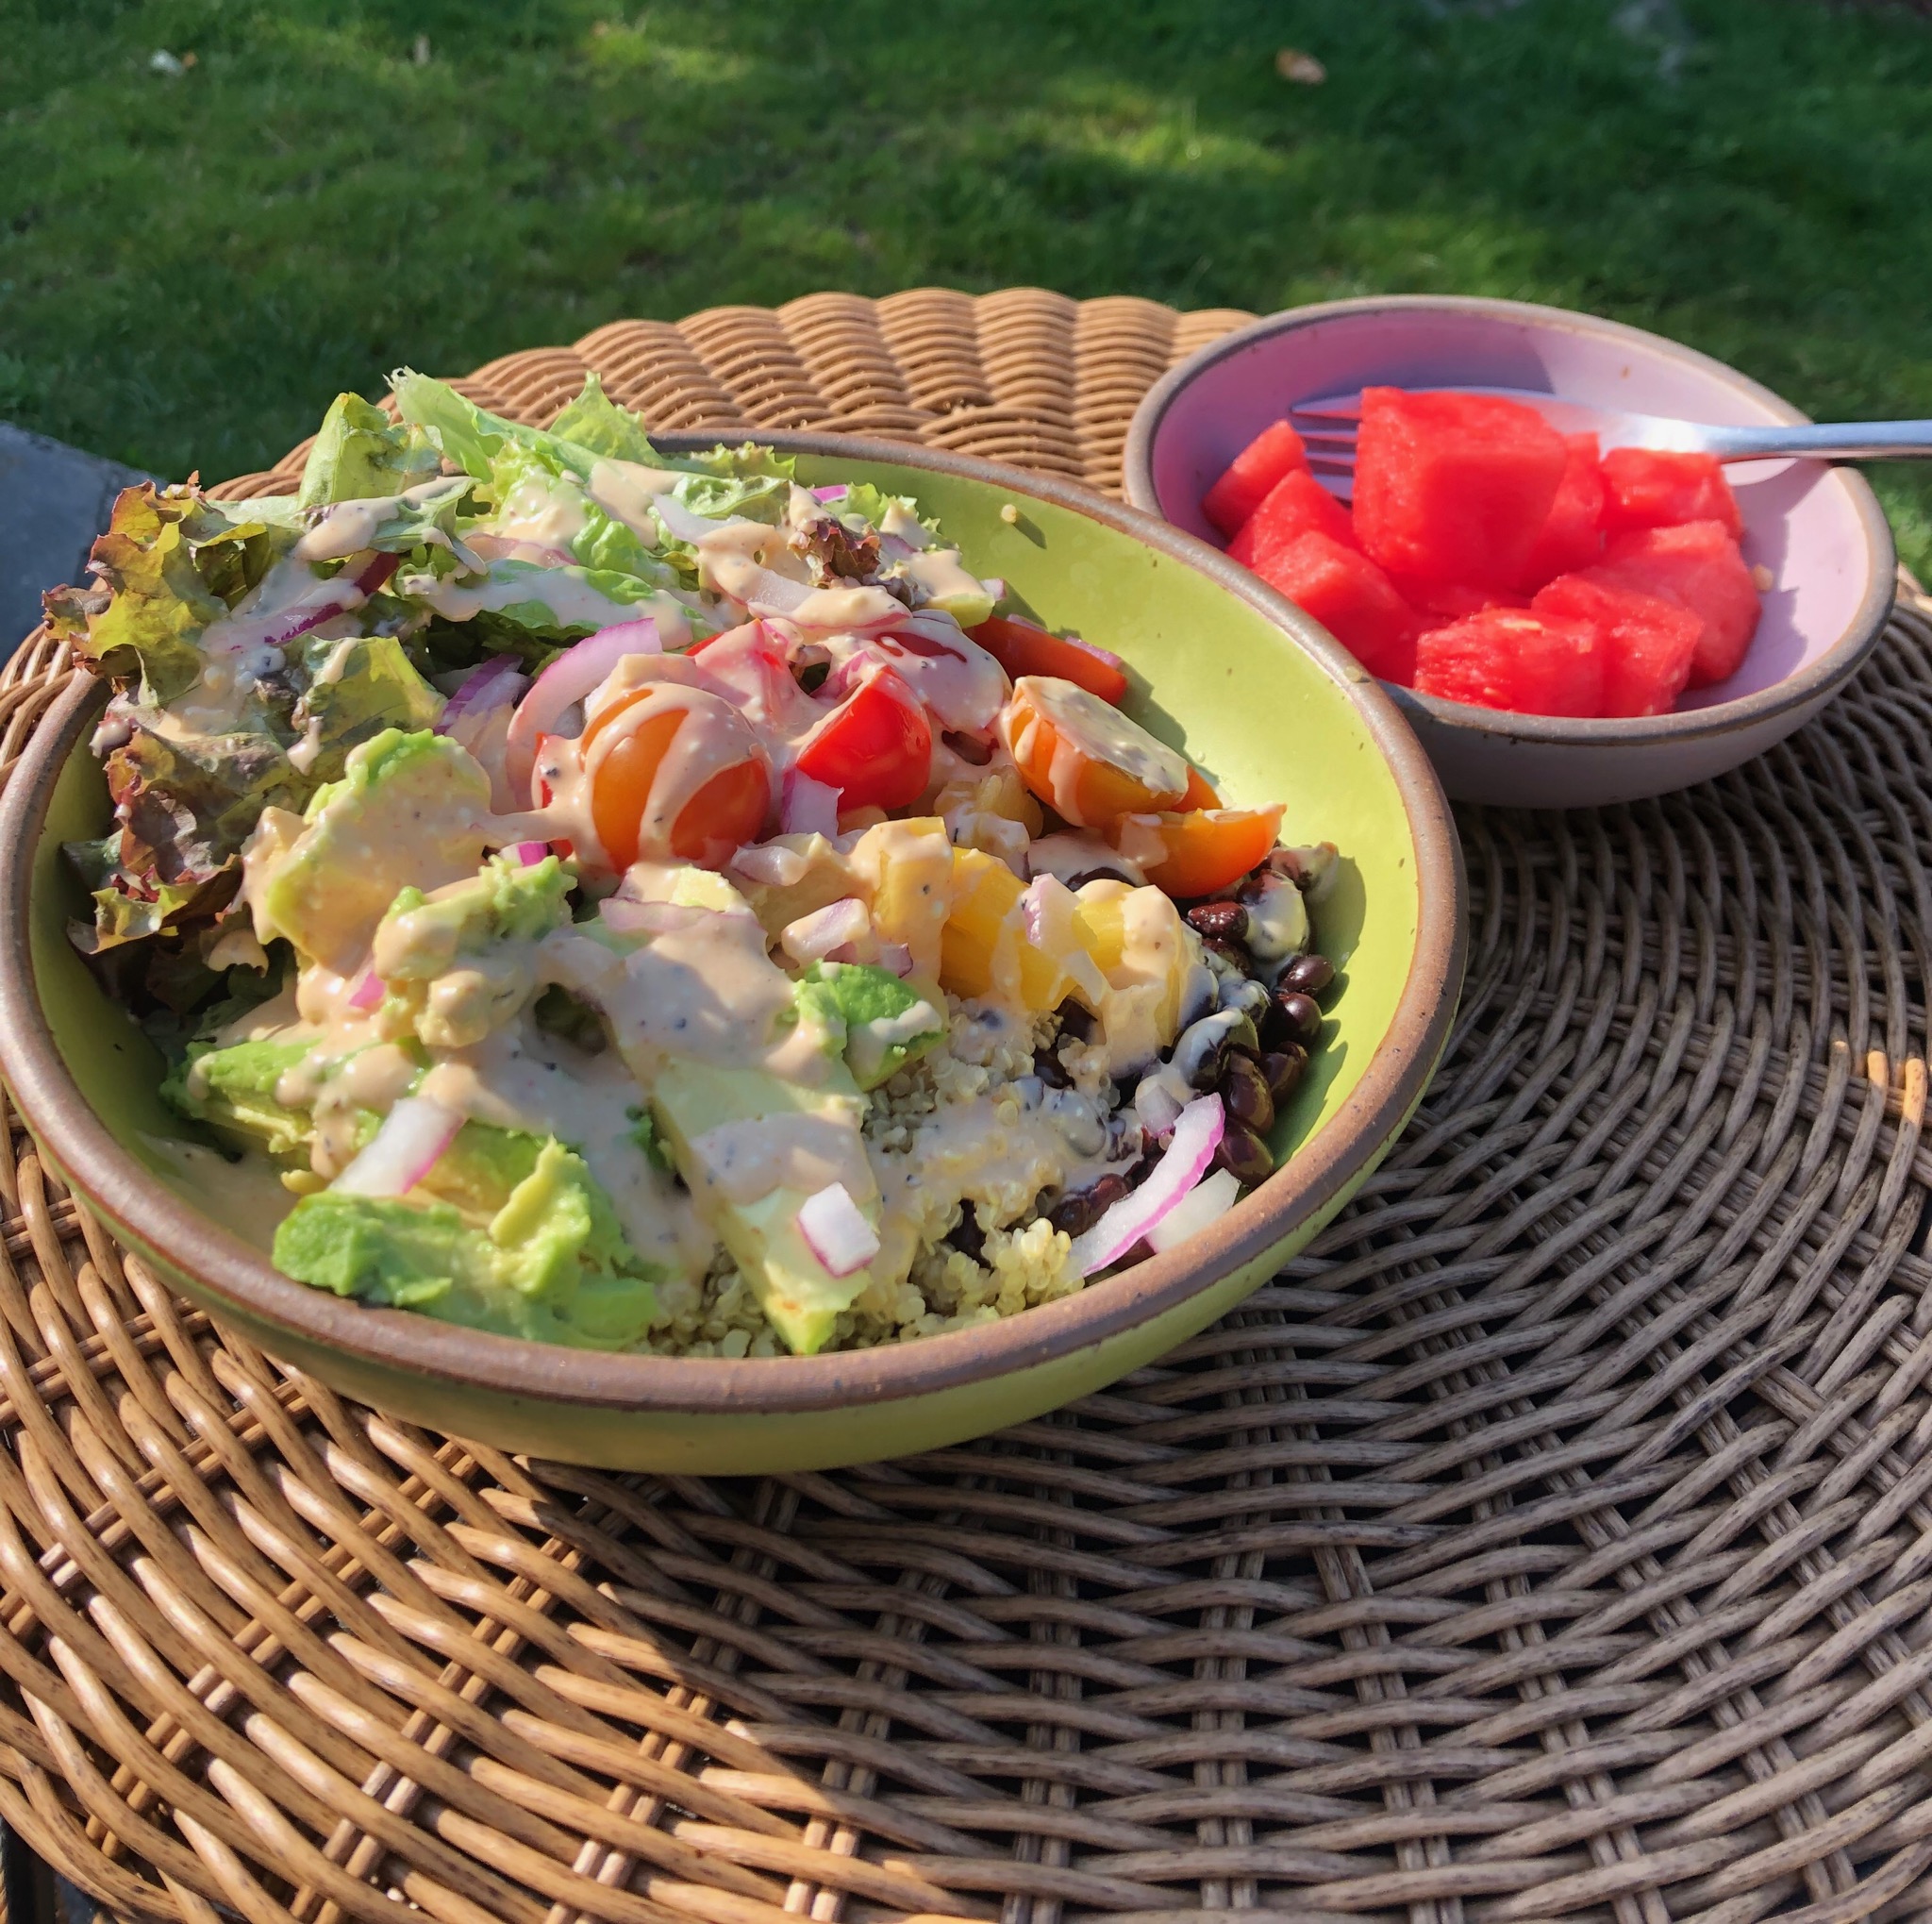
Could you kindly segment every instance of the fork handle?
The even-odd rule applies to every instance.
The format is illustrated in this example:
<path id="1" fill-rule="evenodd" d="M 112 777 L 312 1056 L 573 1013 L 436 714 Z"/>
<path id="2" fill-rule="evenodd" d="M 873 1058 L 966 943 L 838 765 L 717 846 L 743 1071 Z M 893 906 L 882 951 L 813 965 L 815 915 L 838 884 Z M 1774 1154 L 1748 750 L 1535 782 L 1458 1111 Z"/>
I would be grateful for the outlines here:
<path id="1" fill-rule="evenodd" d="M 1724 461 L 1774 457 L 1856 460 L 1932 456 L 1932 420 L 1746 427 L 1712 427 L 1701 435 L 1707 450 Z"/>

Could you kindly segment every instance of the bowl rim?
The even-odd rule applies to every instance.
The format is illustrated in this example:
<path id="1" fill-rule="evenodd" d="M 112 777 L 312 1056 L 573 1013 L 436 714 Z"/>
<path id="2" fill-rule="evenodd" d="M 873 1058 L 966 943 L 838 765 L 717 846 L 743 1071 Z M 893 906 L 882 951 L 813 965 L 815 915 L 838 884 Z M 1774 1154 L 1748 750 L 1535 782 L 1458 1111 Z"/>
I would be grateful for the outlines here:
<path id="1" fill-rule="evenodd" d="M 1434 767 L 1384 690 L 1309 618 L 1218 551 L 1163 522 L 1066 482 L 939 450 L 857 437 L 772 430 L 756 438 L 782 451 L 931 471 L 1083 514 L 1211 577 L 1262 613 L 1342 687 L 1384 757 L 1407 817 L 1416 853 L 1416 945 L 1392 1019 L 1361 1080 L 1327 1123 L 1270 1179 L 1210 1230 L 1103 1284 L 989 1325 L 859 1351 L 756 1359 L 679 1358 L 583 1350 L 481 1331 L 338 1298 L 278 1274 L 264 1256 L 163 1183 L 108 1131 L 71 1076 L 39 1002 L 32 946 L 32 876 L 55 785 L 108 691 L 81 668 L 33 733 L 0 798 L 0 1065 L 20 1112 L 66 1180 L 129 1242 L 153 1248 L 240 1312 L 370 1364 L 422 1373 L 468 1389 L 605 1409 L 715 1416 L 824 1411 L 964 1387 L 1082 1351 L 1178 1306 L 1260 1256 L 1342 1195 L 1365 1158 L 1398 1130 L 1423 1095 L 1450 1034 L 1467 951 L 1460 840 Z M 715 445 L 720 436 L 666 433 L 654 438 L 670 452 Z"/>
<path id="2" fill-rule="evenodd" d="M 1818 701 L 1849 678 L 1875 645 L 1896 594 L 1896 549 L 1890 527 L 1868 481 L 1853 467 L 1827 462 L 1849 490 L 1864 538 L 1869 575 L 1858 607 L 1832 647 L 1768 688 L 1710 706 L 1650 717 L 1576 718 L 1522 714 L 1453 702 L 1395 684 L 1382 684 L 1399 709 L 1425 715 L 1439 725 L 1507 742 L 1606 749 L 1692 741 L 1754 728 Z M 1489 296 L 1403 294 L 1356 297 L 1282 310 L 1224 335 L 1177 364 L 1146 393 L 1131 420 L 1123 456 L 1123 483 L 1128 501 L 1142 511 L 1161 516 L 1153 477 L 1153 455 L 1164 420 L 1183 392 L 1208 368 L 1263 340 L 1326 321 L 1399 310 L 1471 314 L 1574 334 L 1590 334 L 1639 343 L 1717 378 L 1735 392 L 1766 407 L 1778 421 L 1800 426 L 1811 420 L 1781 395 L 1722 360 L 1664 336 L 1586 311 Z"/>

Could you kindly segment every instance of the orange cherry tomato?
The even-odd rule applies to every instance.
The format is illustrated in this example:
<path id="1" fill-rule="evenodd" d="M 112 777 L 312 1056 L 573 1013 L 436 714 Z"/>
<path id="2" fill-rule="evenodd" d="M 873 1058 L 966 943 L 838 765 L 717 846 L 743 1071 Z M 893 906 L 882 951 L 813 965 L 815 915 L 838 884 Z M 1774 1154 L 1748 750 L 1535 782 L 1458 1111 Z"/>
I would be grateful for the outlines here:
<path id="1" fill-rule="evenodd" d="M 1191 764 L 1189 770 L 1189 786 L 1180 806 L 1182 811 L 1214 810 L 1221 808 L 1221 801 L 1217 792 L 1199 769 Z"/>
<path id="2" fill-rule="evenodd" d="M 1116 845 L 1142 861 L 1147 880 L 1172 898 L 1185 900 L 1213 895 L 1232 885 L 1260 863 L 1274 846 L 1283 812 L 1282 805 L 1248 810 L 1216 808 L 1131 815 L 1116 823 L 1112 837 Z"/>
<path id="3" fill-rule="evenodd" d="M 1091 691 L 1060 678 L 1026 676 L 1019 679 L 996 724 L 999 735 L 1029 790 L 1074 827 L 1102 828 L 1121 815 L 1179 809 L 1190 791 L 1191 770 L 1184 755 L 1161 743 Z"/>
<path id="4" fill-rule="evenodd" d="M 591 814 L 600 841 L 613 867 L 625 869 L 640 858 L 674 857 L 708 868 L 721 868 L 738 848 L 760 834 L 771 804 L 771 778 L 751 727 L 730 704 L 711 693 L 676 682 L 653 682 L 615 700 L 592 720 L 578 746 L 591 771 Z M 598 753 L 596 744 L 614 731 L 617 737 Z"/>
<path id="5" fill-rule="evenodd" d="M 1124 698 L 1129 684 L 1120 657 L 1074 638 L 1058 636 L 1024 620 L 995 615 L 968 631 L 974 642 L 995 658 L 1010 678 L 1047 676 L 1068 680 L 1117 707 Z"/>

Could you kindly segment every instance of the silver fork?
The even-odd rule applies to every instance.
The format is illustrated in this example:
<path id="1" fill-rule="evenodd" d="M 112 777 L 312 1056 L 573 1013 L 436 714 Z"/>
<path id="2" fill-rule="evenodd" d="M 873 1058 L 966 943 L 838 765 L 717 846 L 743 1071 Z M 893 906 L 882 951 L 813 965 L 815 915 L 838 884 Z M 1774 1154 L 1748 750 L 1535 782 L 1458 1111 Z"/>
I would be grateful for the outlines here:
<path id="1" fill-rule="evenodd" d="M 1932 421 L 1741 427 L 1700 423 L 1591 407 L 1536 391 L 1473 386 L 1430 388 L 1426 391 L 1498 396 L 1534 407 L 1563 433 L 1595 430 L 1603 449 L 1623 446 L 1713 454 L 1721 462 L 1791 457 L 1836 460 L 1932 456 Z M 1351 493 L 1360 407 L 1359 391 L 1302 401 L 1290 407 L 1289 420 L 1304 441 L 1311 466 L 1335 494 L 1346 499 Z"/>

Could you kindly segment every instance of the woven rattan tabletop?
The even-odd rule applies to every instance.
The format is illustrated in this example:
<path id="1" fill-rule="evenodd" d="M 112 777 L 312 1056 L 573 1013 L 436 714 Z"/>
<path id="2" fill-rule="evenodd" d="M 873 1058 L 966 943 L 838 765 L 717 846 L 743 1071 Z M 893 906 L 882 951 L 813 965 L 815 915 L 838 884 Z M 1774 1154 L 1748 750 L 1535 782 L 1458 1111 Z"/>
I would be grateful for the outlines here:
<path id="1" fill-rule="evenodd" d="M 779 1924 L 783 1912 L 858 1924 L 924 1913 L 1042 1924 L 1251 1908 L 1295 1920 L 1932 1918 L 1932 1267 L 1922 1251 L 1932 848 L 1932 624 L 1908 594 L 1872 665 L 1824 720 L 1724 781 L 1648 805 L 1564 817 L 1461 813 L 1472 887 L 1472 965 L 1456 1039 L 1414 1125 L 1361 1196 L 1276 1283 L 1162 1364 L 1055 1417 L 946 1453 L 841 1473 L 715 1485 L 525 1464 L 348 1405 L 175 1301 L 63 1197 L 17 1126 L 0 1165 L 0 1815 L 72 1880 L 125 1917 L 329 1924 L 416 1908 L 444 1924 Z M 625 324 L 478 370 L 469 393 L 541 422 L 594 369 L 656 427 L 837 427 L 917 439 L 1113 488 L 1132 406 L 1166 366 L 1243 317 L 1011 291 L 975 299 L 937 290 Z M 0 767 L 9 765 L 67 672 L 41 639 L 0 677 Z"/>

